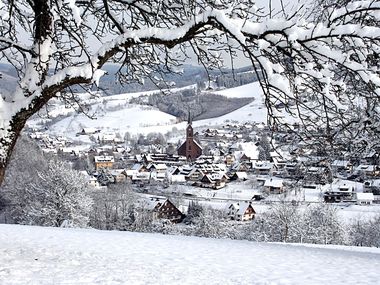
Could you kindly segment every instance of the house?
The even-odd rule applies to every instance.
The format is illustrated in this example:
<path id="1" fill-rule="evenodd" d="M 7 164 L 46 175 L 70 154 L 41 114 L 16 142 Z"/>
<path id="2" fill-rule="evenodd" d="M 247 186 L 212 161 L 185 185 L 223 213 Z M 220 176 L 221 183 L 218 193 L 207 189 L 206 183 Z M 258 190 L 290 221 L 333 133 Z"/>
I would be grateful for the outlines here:
<path id="1" fill-rule="evenodd" d="M 361 158 L 361 163 L 364 164 L 377 165 L 379 161 L 378 162 L 379 156 L 379 155 L 376 151 L 372 150 L 371 150 L 366 154 L 364 154 Z"/>
<path id="2" fill-rule="evenodd" d="M 194 181 L 199 181 L 205 174 L 202 170 L 197 168 L 193 168 L 188 174 L 189 175 L 186 175 L 187 180 Z"/>
<path id="3" fill-rule="evenodd" d="M 357 174 L 361 175 L 361 174 L 367 177 L 371 177 L 376 176 L 380 173 L 379 172 L 377 168 L 378 167 L 374 165 L 360 164 L 360 165 L 356 167 L 354 173 Z"/>
<path id="4" fill-rule="evenodd" d="M 231 168 L 232 170 L 241 172 L 245 172 L 249 171 L 250 167 L 250 163 L 240 162 L 239 163 L 235 163 Z"/>
<path id="5" fill-rule="evenodd" d="M 264 187 L 265 191 L 271 194 L 278 194 L 283 193 L 284 190 L 283 185 L 283 181 L 282 179 L 274 178 L 270 178 L 265 180 Z"/>
<path id="6" fill-rule="evenodd" d="M 155 180 L 153 181 L 157 181 L 164 182 L 167 178 L 166 173 L 164 172 L 151 172 L 151 179 Z"/>
<path id="7" fill-rule="evenodd" d="M 103 144 L 114 143 L 116 138 L 116 134 L 113 132 L 106 132 L 108 133 L 99 134 L 98 139 L 99 142 Z"/>
<path id="8" fill-rule="evenodd" d="M 107 185 L 115 183 L 115 177 L 110 174 L 107 170 L 101 169 L 96 177 L 99 182 L 101 186 L 107 186 Z"/>
<path id="9" fill-rule="evenodd" d="M 234 165 L 233 164 L 235 161 L 235 157 L 232 155 L 230 154 L 226 156 L 225 159 L 225 164 L 228 166 Z"/>
<path id="10" fill-rule="evenodd" d="M 273 168 L 273 164 L 268 161 L 257 161 L 252 163 L 252 168 L 251 168 L 254 174 L 259 175 L 267 175 L 271 174 Z"/>
<path id="11" fill-rule="evenodd" d="M 137 172 L 149 172 L 147 168 L 147 167 L 140 163 L 135 163 L 131 168 L 131 170 L 133 170 Z"/>
<path id="12" fill-rule="evenodd" d="M 219 173 L 205 174 L 200 181 L 202 183 L 196 184 L 202 187 L 206 187 L 214 189 L 220 189 L 224 187 L 225 187 L 227 179 L 229 178 L 223 173 L 221 172 Z"/>
<path id="13" fill-rule="evenodd" d="M 91 187 L 97 188 L 101 188 L 101 186 L 99 182 L 96 177 L 95 177 L 91 175 L 89 175 L 87 171 L 80 171 L 80 173 L 88 183 Z"/>
<path id="14" fill-rule="evenodd" d="M 238 172 L 236 172 L 231 176 L 231 180 L 244 181 L 246 181 L 248 179 L 247 174 L 246 172 L 236 171 Z"/>
<path id="15" fill-rule="evenodd" d="M 101 186 L 98 180 L 96 179 L 98 178 L 93 177 L 89 177 L 87 181 L 88 181 L 88 184 L 92 187 L 97 188 L 101 188 Z"/>
<path id="16" fill-rule="evenodd" d="M 100 132 L 100 130 L 96 128 L 88 127 L 90 128 L 83 128 L 79 134 L 84 135 L 88 135 L 98 133 Z"/>
<path id="17" fill-rule="evenodd" d="M 97 170 L 102 169 L 110 169 L 113 167 L 114 161 L 114 157 L 112 156 L 105 156 L 101 155 L 103 156 L 94 156 L 95 165 L 95 169 Z"/>
<path id="18" fill-rule="evenodd" d="M 350 161 L 346 160 L 336 160 L 331 163 L 331 167 L 334 173 L 350 173 L 352 170 L 352 165 Z"/>
<path id="19" fill-rule="evenodd" d="M 373 193 L 356 193 L 356 201 L 357 205 L 370 205 L 372 204 L 374 200 L 374 196 Z"/>
<path id="20" fill-rule="evenodd" d="M 228 211 L 227 216 L 232 220 L 242 221 L 246 221 L 254 219 L 256 213 L 252 206 L 250 202 L 238 202 L 232 204 L 228 207 Z"/>
<path id="21" fill-rule="evenodd" d="M 124 169 L 116 169 L 111 171 L 110 170 L 110 174 L 114 177 L 115 183 L 121 183 L 125 182 L 127 177 L 126 178 L 125 171 Z"/>
<path id="22" fill-rule="evenodd" d="M 352 201 L 353 195 L 356 190 L 356 182 L 345 180 L 335 179 L 331 185 L 329 190 L 324 193 L 324 201 L 328 203 L 345 202 L 347 202 Z"/>
<path id="23" fill-rule="evenodd" d="M 152 198 L 148 200 L 144 200 L 141 204 L 143 208 L 144 209 L 149 211 L 153 214 L 153 218 L 156 219 L 164 219 L 174 223 L 178 223 L 182 221 L 184 217 L 182 213 L 169 199 L 160 197 L 152 197 Z"/>
<path id="24" fill-rule="evenodd" d="M 372 180 L 368 180 L 364 182 L 363 187 L 363 192 L 366 193 L 373 193 L 375 195 L 380 195 L 380 179 L 376 179 Z"/>
<path id="25" fill-rule="evenodd" d="M 313 166 L 311 167 L 310 167 L 306 170 L 304 178 L 304 181 L 316 183 L 325 183 L 328 181 L 329 173 L 327 168 L 325 167 Z"/>
<path id="26" fill-rule="evenodd" d="M 286 163 L 285 164 L 284 169 L 287 175 L 291 177 L 296 175 L 299 168 L 298 163 L 296 162 L 288 162 Z"/>
<path id="27" fill-rule="evenodd" d="M 150 182 L 151 174 L 150 172 L 136 172 L 134 173 L 133 174 L 131 178 L 132 182 L 132 183 L 136 183 L 141 185 L 146 184 Z"/>

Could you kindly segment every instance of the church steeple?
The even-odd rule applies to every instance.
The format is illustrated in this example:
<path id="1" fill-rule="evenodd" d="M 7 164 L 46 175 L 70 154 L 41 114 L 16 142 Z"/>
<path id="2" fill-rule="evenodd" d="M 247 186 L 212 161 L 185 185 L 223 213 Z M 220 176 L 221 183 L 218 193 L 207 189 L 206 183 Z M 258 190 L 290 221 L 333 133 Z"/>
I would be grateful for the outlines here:
<path id="1" fill-rule="evenodd" d="M 184 143 L 178 148 L 178 154 L 184 156 L 189 160 L 187 161 L 192 161 L 194 160 L 202 154 L 202 149 L 200 145 L 193 139 L 194 137 L 192 125 L 192 119 L 191 114 L 189 109 L 188 114 L 188 124 L 186 128 L 186 139 Z"/>
<path id="2" fill-rule="evenodd" d="M 186 129 L 186 139 L 188 140 L 192 140 L 193 138 L 193 129 L 191 124 L 191 120 L 188 124 L 188 125 Z"/>

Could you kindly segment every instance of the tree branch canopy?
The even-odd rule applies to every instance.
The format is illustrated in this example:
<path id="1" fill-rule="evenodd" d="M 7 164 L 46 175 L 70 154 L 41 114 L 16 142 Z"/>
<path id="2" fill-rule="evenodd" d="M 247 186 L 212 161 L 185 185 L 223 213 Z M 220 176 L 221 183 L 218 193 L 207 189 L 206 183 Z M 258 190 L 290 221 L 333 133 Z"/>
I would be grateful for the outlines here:
<path id="1" fill-rule="evenodd" d="M 340 1 L 332 3 L 327 0 L 320 0 L 318 10 L 306 5 L 290 11 L 283 10 L 281 14 L 266 13 L 251 0 L 226 1 L 190 0 L 95 0 L 91 1 L 57 0 L 0 0 L 0 55 L 2 60 L 11 63 L 19 73 L 18 89 L 10 96 L 0 98 L 0 155 L 1 167 L 5 168 L 14 145 L 27 119 L 35 113 L 53 97 L 58 97 L 75 84 L 98 85 L 100 77 L 105 73 L 101 69 L 106 62 L 122 64 L 118 76 L 123 83 L 140 82 L 146 77 L 156 80 L 152 75 L 173 71 L 189 59 L 188 50 L 192 48 L 200 63 L 207 68 L 220 68 L 224 65 L 222 53 L 230 54 L 232 61 L 243 54 L 251 63 L 261 82 L 266 98 L 270 124 L 277 127 L 289 125 L 289 118 L 303 126 L 306 137 L 317 133 L 330 141 L 353 136 L 362 142 L 364 137 L 378 129 L 379 118 L 377 105 L 380 95 L 379 61 L 380 45 L 380 1 Z M 360 124 L 364 121 L 371 122 L 372 130 L 346 127 Z M 285 106 L 286 114 L 277 107 L 280 103 Z M 355 135 L 350 130 L 355 129 Z"/>

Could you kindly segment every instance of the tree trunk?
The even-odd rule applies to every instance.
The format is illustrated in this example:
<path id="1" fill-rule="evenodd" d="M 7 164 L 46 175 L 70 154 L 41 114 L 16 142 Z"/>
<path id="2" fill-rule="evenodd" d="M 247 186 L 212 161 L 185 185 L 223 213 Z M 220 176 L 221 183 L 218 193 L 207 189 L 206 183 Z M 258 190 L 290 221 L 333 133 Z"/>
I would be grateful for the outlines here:
<path id="1" fill-rule="evenodd" d="M 4 120 L 5 126 L 1 133 L 0 142 L 1 155 L 0 158 L 0 187 L 4 180 L 6 168 L 10 160 L 14 148 L 18 138 L 28 118 L 41 109 L 54 94 L 59 90 L 55 89 L 45 91 L 30 102 L 29 106 L 24 106 L 14 113 L 10 121 Z M 52 16 L 49 5 L 49 1 L 45 0 L 35 0 L 31 5 L 33 9 L 35 21 L 34 26 L 34 47 L 37 52 L 44 41 L 52 36 Z M 37 71 L 39 76 L 37 85 L 42 85 L 49 69 L 49 63 L 41 61 L 40 55 L 36 53 L 30 60 L 29 67 Z M 33 95 L 33 91 L 28 89 L 28 85 L 20 84 L 14 93 L 22 93 L 26 98 Z M 23 81 L 30 80 L 31 75 L 25 72 Z"/>
<path id="2" fill-rule="evenodd" d="M 1 164 L 0 167 L 0 186 L 1 186 L 3 181 L 4 181 L 6 166 L 6 165 Z"/>

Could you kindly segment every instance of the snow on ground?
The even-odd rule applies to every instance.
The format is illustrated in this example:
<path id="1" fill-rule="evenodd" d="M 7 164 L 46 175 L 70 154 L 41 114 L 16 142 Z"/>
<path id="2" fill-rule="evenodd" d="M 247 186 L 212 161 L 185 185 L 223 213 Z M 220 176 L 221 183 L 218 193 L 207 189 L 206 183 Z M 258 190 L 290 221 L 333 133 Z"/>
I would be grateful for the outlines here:
<path id="1" fill-rule="evenodd" d="M 145 128 L 149 130 L 146 132 L 153 132 L 157 127 L 162 126 L 169 130 L 176 121 L 175 117 L 162 112 L 155 108 L 138 105 L 129 104 L 120 110 L 102 112 L 104 113 L 98 113 L 95 120 L 90 118 L 84 114 L 79 114 L 65 118 L 48 128 L 50 132 L 56 135 L 65 135 L 66 137 L 73 138 L 84 128 L 98 128 L 104 131 L 111 131 L 118 132 L 123 136 L 125 132 L 138 133 L 145 133 Z"/>
<path id="2" fill-rule="evenodd" d="M 368 205 L 364 206 L 358 205 L 344 205 L 334 204 L 334 206 L 338 208 L 338 215 L 341 219 L 343 221 L 347 223 L 354 223 L 358 220 L 365 221 L 371 220 L 380 215 L 380 206 L 378 205 Z"/>
<path id="3" fill-rule="evenodd" d="M 225 96 L 229 98 L 252 98 L 250 97 L 257 98 L 258 96 L 262 96 L 263 92 L 261 87 L 259 81 L 258 81 L 240 86 L 233 88 L 226 89 L 218 91 L 213 91 L 212 93 Z"/>
<path id="4" fill-rule="evenodd" d="M 0 284 L 57 284 L 209 284 L 372 284 L 378 284 L 380 277 L 380 249 L 362 248 L 358 251 L 351 247 L 332 246 L 310 247 L 298 245 L 259 243 L 244 241 L 223 240 L 177 236 L 166 236 L 158 234 L 150 234 L 82 229 L 47 228 L 11 225 L 0 225 Z"/>
<path id="5" fill-rule="evenodd" d="M 262 100 L 256 100 L 251 103 L 244 106 L 232 112 L 222 116 L 214 118 L 196 121 L 193 122 L 193 126 L 197 127 L 204 126 L 212 126 L 219 125 L 223 124 L 227 122 L 242 122 L 240 123 L 249 122 L 253 122 L 260 123 L 262 122 L 267 123 L 267 111 Z"/>

